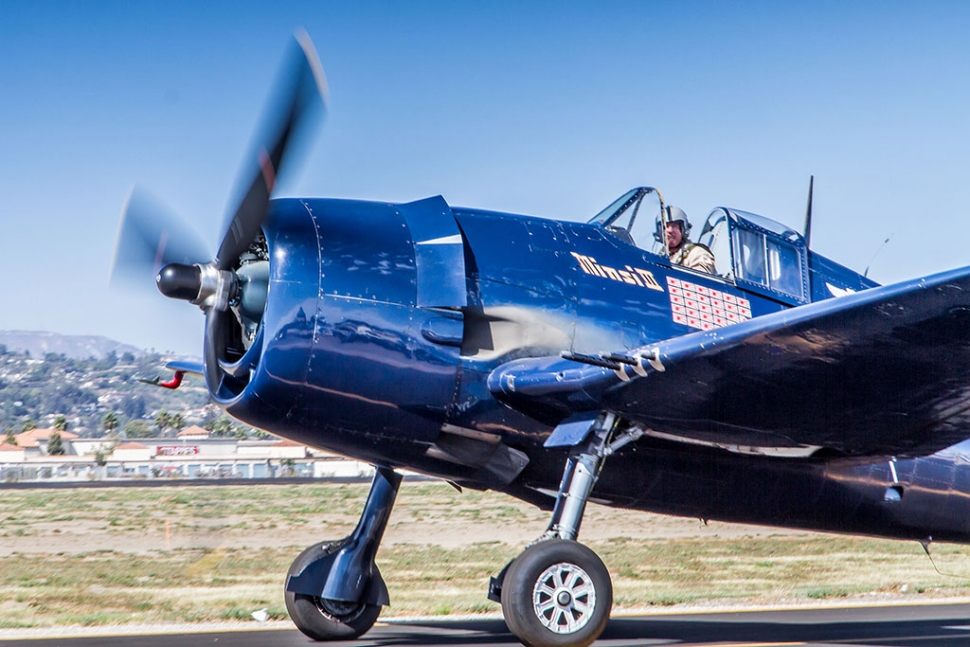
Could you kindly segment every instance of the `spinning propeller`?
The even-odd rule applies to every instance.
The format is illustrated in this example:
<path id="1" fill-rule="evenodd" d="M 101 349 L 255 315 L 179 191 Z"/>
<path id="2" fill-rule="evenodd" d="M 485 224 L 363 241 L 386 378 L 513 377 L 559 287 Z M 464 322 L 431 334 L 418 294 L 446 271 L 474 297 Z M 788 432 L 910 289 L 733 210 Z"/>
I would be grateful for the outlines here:
<path id="1" fill-rule="evenodd" d="M 227 225 L 215 258 L 207 261 L 209 254 L 197 236 L 178 218 L 165 212 L 142 191 L 133 190 L 124 208 L 112 270 L 112 281 L 146 275 L 149 267 L 156 275 L 156 285 L 163 295 L 200 306 L 206 313 L 204 359 L 207 386 L 211 394 L 218 399 L 226 381 L 243 379 L 254 361 L 245 363 L 245 357 L 227 357 L 227 350 L 235 319 L 241 330 L 259 320 L 265 302 L 268 279 L 268 259 L 260 256 L 261 228 L 268 214 L 273 189 L 285 167 L 288 152 L 318 108 L 325 108 L 327 88 L 323 70 L 309 36 L 301 31 L 295 35 L 296 45 L 284 65 L 253 147 L 255 159 L 245 161 L 241 176 L 246 190 Z"/>

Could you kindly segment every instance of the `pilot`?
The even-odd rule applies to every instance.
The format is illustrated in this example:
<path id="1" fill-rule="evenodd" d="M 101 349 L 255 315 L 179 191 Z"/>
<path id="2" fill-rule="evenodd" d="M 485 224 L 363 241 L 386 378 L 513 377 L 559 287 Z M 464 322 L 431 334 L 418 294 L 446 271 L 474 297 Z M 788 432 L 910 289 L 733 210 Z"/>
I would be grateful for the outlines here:
<path id="1" fill-rule="evenodd" d="M 686 213 L 680 208 L 673 206 L 666 206 L 666 238 L 668 255 L 673 263 L 695 270 L 711 274 L 716 274 L 714 255 L 706 246 L 689 241 L 689 234 L 691 226 Z M 657 223 L 658 235 L 661 221 L 658 216 Z"/>

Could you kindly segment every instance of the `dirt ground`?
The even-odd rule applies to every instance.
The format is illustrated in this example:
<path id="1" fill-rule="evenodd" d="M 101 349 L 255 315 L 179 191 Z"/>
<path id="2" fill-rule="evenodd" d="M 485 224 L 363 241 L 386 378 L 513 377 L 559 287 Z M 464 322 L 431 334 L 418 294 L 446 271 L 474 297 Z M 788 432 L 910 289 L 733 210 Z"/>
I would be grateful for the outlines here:
<path id="1" fill-rule="evenodd" d="M 250 515 L 193 516 L 185 513 L 169 515 L 156 511 L 138 525 L 126 523 L 135 513 L 134 509 L 121 511 L 122 519 L 106 520 L 119 511 L 106 509 L 103 514 L 76 515 L 70 520 L 47 517 L 34 520 L 20 533 L 7 531 L 0 536 L 0 555 L 23 553 L 77 554 L 105 550 L 136 553 L 175 549 L 234 547 L 263 548 L 286 546 L 306 546 L 321 540 L 342 537 L 350 533 L 357 521 L 357 511 L 331 512 L 324 515 L 304 514 L 295 519 L 290 513 L 255 522 Z M 461 495 L 456 495 L 455 504 L 429 503 L 423 499 L 412 504 L 405 495 L 401 497 L 393 513 L 382 545 L 410 544 L 431 545 L 452 548 L 483 542 L 499 542 L 515 546 L 523 546 L 539 537 L 548 523 L 548 513 L 499 494 L 488 494 L 485 506 L 462 504 Z M 695 537 L 720 538 L 757 537 L 808 533 L 781 529 L 715 522 L 612 509 L 590 503 L 581 530 L 581 540 L 590 541 L 624 537 L 641 539 Z"/>
<path id="2" fill-rule="evenodd" d="M 367 496 L 368 484 L 263 484 L 242 486 L 132 487 L 8 490 L 0 497 L 0 612 L 0 629 L 85 625 L 249 621 L 253 610 L 268 608 L 274 620 L 287 617 L 281 598 L 281 576 L 297 553 L 317 542 L 351 534 Z M 854 538 L 618 510 L 590 503 L 579 539 L 594 546 L 611 570 L 618 610 L 813 603 L 823 601 L 925 600 L 967 595 L 964 547 L 938 546 L 935 555 L 947 577 L 936 572 L 917 544 Z M 483 599 L 484 583 L 546 529 L 550 514 L 499 493 L 456 490 L 444 483 L 404 481 L 378 554 L 400 617 L 491 612 L 498 608 Z"/>

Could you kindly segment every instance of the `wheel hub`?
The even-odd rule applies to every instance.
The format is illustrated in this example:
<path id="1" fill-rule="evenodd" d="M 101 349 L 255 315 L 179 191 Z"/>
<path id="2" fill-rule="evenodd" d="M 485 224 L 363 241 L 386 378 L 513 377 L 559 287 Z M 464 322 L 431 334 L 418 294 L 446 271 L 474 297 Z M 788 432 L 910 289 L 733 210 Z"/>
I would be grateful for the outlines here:
<path id="1" fill-rule="evenodd" d="M 574 564 L 562 562 L 548 567 L 538 578 L 533 588 L 533 607 L 537 618 L 547 629 L 558 634 L 570 634 L 581 630 L 587 625 L 593 615 L 596 605 L 596 595 L 595 588 L 590 577 L 585 570 Z"/>
<path id="2" fill-rule="evenodd" d="M 357 603 L 318 598 L 317 603 L 318 608 L 326 615 L 338 619 L 344 619 L 350 617 L 360 610 L 362 605 Z"/>

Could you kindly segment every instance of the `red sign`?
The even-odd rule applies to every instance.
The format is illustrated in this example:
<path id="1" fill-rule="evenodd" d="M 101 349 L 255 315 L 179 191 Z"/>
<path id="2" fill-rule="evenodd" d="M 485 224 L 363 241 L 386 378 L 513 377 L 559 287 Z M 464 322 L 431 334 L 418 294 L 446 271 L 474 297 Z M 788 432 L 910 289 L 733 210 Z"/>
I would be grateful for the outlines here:
<path id="1" fill-rule="evenodd" d="M 199 453 L 199 449 L 198 446 L 156 446 L 156 456 L 180 456 L 195 455 Z"/>

